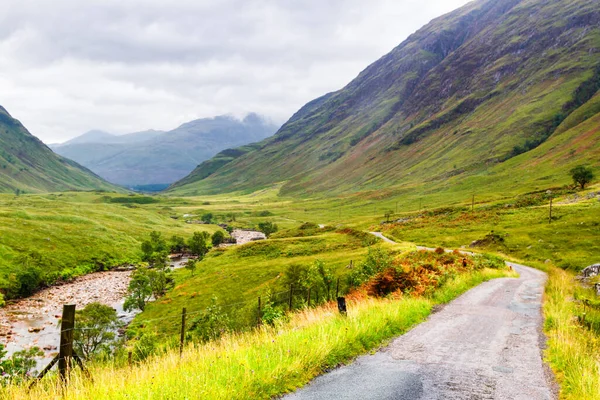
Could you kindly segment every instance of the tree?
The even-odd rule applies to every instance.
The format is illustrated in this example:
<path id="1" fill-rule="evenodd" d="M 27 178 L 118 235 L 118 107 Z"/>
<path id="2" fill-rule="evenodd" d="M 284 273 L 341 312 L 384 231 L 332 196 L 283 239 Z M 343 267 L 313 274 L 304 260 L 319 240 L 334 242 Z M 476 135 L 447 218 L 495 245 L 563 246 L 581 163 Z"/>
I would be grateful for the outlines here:
<path id="1" fill-rule="evenodd" d="M 150 282 L 151 292 L 155 299 L 157 299 L 164 296 L 169 287 L 173 283 L 173 279 L 163 270 L 150 270 L 146 272 Z"/>
<path id="2" fill-rule="evenodd" d="M 142 256 L 142 260 L 147 261 L 150 265 L 160 267 L 158 268 L 163 268 L 166 266 L 168 259 L 168 249 L 165 240 L 161 237 L 161 233 L 154 231 L 150 235 L 150 239 L 145 241 L 141 243 Z"/>
<path id="3" fill-rule="evenodd" d="M 393 211 L 391 210 L 389 210 L 384 213 L 384 217 L 386 218 L 386 222 L 388 223 L 390 222 L 390 218 L 393 214 Z"/>
<path id="4" fill-rule="evenodd" d="M 211 224 L 214 216 L 212 213 L 206 213 L 201 216 L 201 220 L 207 224 Z"/>
<path id="5" fill-rule="evenodd" d="M 208 251 L 208 247 L 207 246 L 206 241 L 210 236 L 207 232 L 204 231 L 200 232 L 195 232 L 188 242 L 188 247 L 191 254 L 199 257 L 201 260 Z"/>
<path id="6" fill-rule="evenodd" d="M 16 352 L 10 357 L 6 359 L 4 358 L 7 352 L 4 349 L 4 345 L 0 343 L 0 379 L 3 379 L 12 383 L 17 383 L 23 380 L 30 375 L 35 375 L 33 370 L 37 363 L 36 358 L 44 355 L 43 351 L 38 347 L 32 347 L 26 350 Z"/>
<path id="7" fill-rule="evenodd" d="M 332 273 L 330 268 L 326 266 L 324 262 L 320 260 L 316 260 L 314 265 L 319 278 L 320 278 L 321 283 L 327 294 L 327 299 L 330 300 L 331 298 L 331 289 L 333 285 L 334 279 L 333 273 Z"/>
<path id="8" fill-rule="evenodd" d="M 580 186 L 582 190 L 586 188 L 584 187 L 593 180 L 595 176 L 591 168 L 589 168 L 583 165 L 579 165 L 570 170 L 571 176 L 575 184 Z"/>
<path id="9" fill-rule="evenodd" d="M 127 291 L 127 295 L 124 304 L 124 311 L 130 311 L 136 309 L 144 311 L 146 304 L 150 299 L 152 295 L 152 288 L 150 279 L 146 271 L 142 269 L 137 269 L 132 275 Z"/>
<path id="10" fill-rule="evenodd" d="M 115 340 L 116 336 L 116 330 L 120 328 L 123 324 L 119 321 L 116 310 L 111 307 L 98 303 L 90 303 L 81 310 L 76 311 L 76 323 L 74 333 L 74 344 L 77 352 L 87 359 L 91 358 L 96 354 L 102 351 L 109 351 Z"/>
<path id="11" fill-rule="evenodd" d="M 190 271 L 192 276 L 193 276 L 196 270 L 197 266 L 197 260 L 192 259 L 188 260 L 185 266 L 185 268 Z"/>
<path id="12" fill-rule="evenodd" d="M 171 237 L 170 242 L 170 251 L 174 253 L 181 253 L 185 250 L 186 246 L 185 239 L 182 237 L 175 235 Z"/>
<path id="13" fill-rule="evenodd" d="M 224 241 L 225 237 L 223 232 L 221 231 L 216 231 L 212 236 L 212 243 L 214 247 L 216 247 L 220 245 Z"/>
<path id="14" fill-rule="evenodd" d="M 207 341 L 217 339 L 229 330 L 231 322 L 228 316 L 218 304 L 217 297 L 213 296 L 210 304 L 200 316 L 193 320 L 190 325 L 190 330 L 196 332 L 202 341 Z"/>
<path id="15" fill-rule="evenodd" d="M 258 229 L 266 235 L 266 237 L 270 237 L 271 234 L 276 232 L 279 230 L 278 229 L 277 225 L 272 222 L 268 221 L 266 222 L 262 222 L 258 224 Z"/>

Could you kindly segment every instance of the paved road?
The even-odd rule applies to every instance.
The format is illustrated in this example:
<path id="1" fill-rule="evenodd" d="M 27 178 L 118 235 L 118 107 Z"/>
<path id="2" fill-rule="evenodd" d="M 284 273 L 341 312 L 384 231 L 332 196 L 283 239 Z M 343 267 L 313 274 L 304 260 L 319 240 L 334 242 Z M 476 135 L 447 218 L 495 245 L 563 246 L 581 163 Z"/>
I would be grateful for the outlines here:
<path id="1" fill-rule="evenodd" d="M 394 340 L 389 347 L 371 356 L 362 356 L 353 363 L 317 378 L 306 387 L 286 397 L 286 399 L 337 399 L 482 399 L 531 400 L 556 398 L 543 365 L 540 346 L 543 341 L 540 327 L 542 323 L 541 302 L 546 275 L 540 271 L 520 265 L 510 264 L 520 275 L 519 279 L 502 278 L 487 282 L 467 292 L 406 334 Z"/>

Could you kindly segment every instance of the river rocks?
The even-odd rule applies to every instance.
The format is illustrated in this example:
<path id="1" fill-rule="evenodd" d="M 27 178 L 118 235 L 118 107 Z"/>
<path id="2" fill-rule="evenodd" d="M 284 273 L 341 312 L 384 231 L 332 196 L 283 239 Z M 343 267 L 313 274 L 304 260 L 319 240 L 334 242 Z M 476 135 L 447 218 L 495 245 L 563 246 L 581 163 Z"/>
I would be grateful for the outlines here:
<path id="1" fill-rule="evenodd" d="M 587 267 L 583 270 L 581 275 L 585 278 L 589 278 L 594 277 L 600 274 L 600 263 L 598 264 L 594 264 Z"/>
<path id="2" fill-rule="evenodd" d="M 44 330 L 44 327 L 30 327 L 29 329 L 28 327 L 28 332 L 31 333 L 38 333 L 43 330 Z"/>
<path id="3" fill-rule="evenodd" d="M 237 244 L 240 245 L 254 241 L 268 239 L 264 233 L 255 231 L 235 230 L 231 233 L 231 237 L 235 239 Z"/>

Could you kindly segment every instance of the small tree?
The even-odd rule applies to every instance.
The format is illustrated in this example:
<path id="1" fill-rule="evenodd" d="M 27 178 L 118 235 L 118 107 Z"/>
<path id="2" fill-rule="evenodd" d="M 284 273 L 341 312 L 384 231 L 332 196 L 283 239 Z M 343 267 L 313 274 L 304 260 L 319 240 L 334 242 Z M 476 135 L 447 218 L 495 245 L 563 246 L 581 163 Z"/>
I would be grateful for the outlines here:
<path id="1" fill-rule="evenodd" d="M 170 242 L 170 251 L 174 253 L 181 253 L 185 250 L 186 246 L 185 239 L 182 237 L 175 235 L 171 237 Z"/>
<path id="2" fill-rule="evenodd" d="M 390 221 L 390 217 L 393 215 L 393 211 L 389 210 L 384 213 L 384 218 L 385 218 L 387 223 L 391 222 Z"/>
<path id="3" fill-rule="evenodd" d="M 216 247 L 220 245 L 224 241 L 225 237 L 223 232 L 221 231 L 216 231 L 212 236 L 212 243 L 214 247 Z"/>
<path id="4" fill-rule="evenodd" d="M 333 285 L 334 280 L 334 276 L 330 268 L 326 266 L 324 262 L 320 260 L 316 260 L 315 265 L 316 271 L 320 279 L 321 283 L 327 294 L 327 300 L 331 300 L 331 289 Z"/>
<path id="5" fill-rule="evenodd" d="M 142 256 L 142 260 L 149 262 L 152 265 L 157 267 L 162 268 L 167 265 L 168 257 L 168 248 L 166 243 L 159 232 L 153 231 L 150 235 L 150 239 L 145 241 L 141 243 Z"/>
<path id="6" fill-rule="evenodd" d="M 146 303 L 149 301 L 152 295 L 152 288 L 150 279 L 146 271 L 142 269 L 137 269 L 132 275 L 127 291 L 127 295 L 124 304 L 124 311 L 130 311 L 136 309 L 144 311 Z"/>
<path id="7" fill-rule="evenodd" d="M 206 242 L 210 236 L 207 232 L 203 231 L 201 232 L 195 232 L 188 242 L 188 247 L 191 254 L 197 256 L 201 260 L 208 251 L 208 247 Z"/>
<path id="8" fill-rule="evenodd" d="M 185 266 L 185 268 L 190 271 L 192 276 L 193 276 L 196 270 L 197 266 L 197 260 L 192 259 L 188 260 Z"/>
<path id="9" fill-rule="evenodd" d="M 572 169 L 570 171 L 571 176 L 575 184 L 580 186 L 582 190 L 586 188 L 584 187 L 593 180 L 595 176 L 591 169 L 583 165 L 579 165 Z"/>
<path id="10" fill-rule="evenodd" d="M 150 287 L 153 295 L 155 299 L 157 299 L 164 296 L 170 285 L 173 281 L 171 277 L 163 270 L 149 270 L 147 273 L 150 283 Z"/>
<path id="11" fill-rule="evenodd" d="M 24 350 L 16 352 L 10 357 L 6 359 L 4 358 L 7 352 L 4 349 L 4 345 L 0 343 L 0 383 L 4 380 L 8 383 L 17 383 L 24 380 L 27 377 L 35 374 L 33 370 L 37 363 L 36 358 L 44 355 L 43 351 L 38 347 L 34 347 Z"/>
<path id="12" fill-rule="evenodd" d="M 206 213 L 201 216 L 202 221 L 206 223 L 207 224 L 211 224 L 214 217 L 215 216 L 211 213 Z"/>
<path id="13" fill-rule="evenodd" d="M 258 229 L 266 235 L 266 237 L 270 237 L 271 234 L 276 232 L 279 230 L 278 229 L 277 225 L 272 222 L 268 221 L 264 222 L 262 222 L 258 224 Z"/>
<path id="14" fill-rule="evenodd" d="M 228 315 L 223 311 L 222 307 L 218 304 L 217 297 L 213 296 L 210 304 L 201 315 L 193 320 L 190 325 L 190 330 L 196 332 L 202 341 L 207 341 L 214 340 L 220 337 L 229 330 L 231 322 Z"/>
<path id="15" fill-rule="evenodd" d="M 101 351 L 109 351 L 116 338 L 115 331 L 123 325 L 118 319 L 117 313 L 113 308 L 99 303 L 90 303 L 81 310 L 76 311 L 76 324 L 74 334 L 74 344 L 78 353 L 88 360 Z"/>

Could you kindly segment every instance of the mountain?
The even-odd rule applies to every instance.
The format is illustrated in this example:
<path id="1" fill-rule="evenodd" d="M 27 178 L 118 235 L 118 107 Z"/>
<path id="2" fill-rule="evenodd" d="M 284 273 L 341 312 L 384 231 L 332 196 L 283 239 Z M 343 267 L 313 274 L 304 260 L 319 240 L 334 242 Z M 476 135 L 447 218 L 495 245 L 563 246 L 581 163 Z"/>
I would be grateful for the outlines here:
<path id="1" fill-rule="evenodd" d="M 98 134 L 98 131 L 92 131 L 62 145 L 53 146 L 54 151 L 63 156 L 74 160 L 87 167 L 110 182 L 130 187 L 172 183 L 186 176 L 200 163 L 212 157 L 226 148 L 244 145 L 262 140 L 274 133 L 278 128 L 255 114 L 249 114 L 242 121 L 229 116 L 221 116 L 195 120 L 184 124 L 169 132 L 149 131 L 119 136 L 108 134 Z M 91 137 L 94 142 L 87 141 Z"/>
<path id="2" fill-rule="evenodd" d="M 386 55 L 369 66 L 343 89 L 323 96 L 305 105 L 272 137 L 261 142 L 249 151 L 243 149 L 202 164 L 188 177 L 172 186 L 170 192 L 191 195 L 256 190 L 282 183 L 281 194 L 348 193 L 363 191 L 417 187 L 428 190 L 458 186 L 469 192 L 484 185 L 496 185 L 497 190 L 530 188 L 568 182 L 568 168 L 577 163 L 591 163 L 597 170 L 600 137 L 597 133 L 598 110 L 596 93 L 600 87 L 600 8 L 597 0 L 479 0 L 432 21 Z"/>
<path id="3" fill-rule="evenodd" d="M 5 193 L 17 191 L 32 192 L 64 191 L 71 190 L 115 190 L 116 188 L 103 180 L 92 172 L 72 161 L 57 155 L 32 134 L 17 120 L 13 117 L 0 105 L 0 193 Z"/>
<path id="4" fill-rule="evenodd" d="M 120 135 L 116 135 L 100 130 L 91 130 L 66 142 L 59 144 L 52 144 L 48 146 L 54 150 L 61 147 L 78 144 L 100 143 L 104 144 L 117 143 L 135 143 L 151 139 L 165 132 L 156 130 L 150 130 Z"/>

